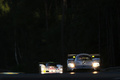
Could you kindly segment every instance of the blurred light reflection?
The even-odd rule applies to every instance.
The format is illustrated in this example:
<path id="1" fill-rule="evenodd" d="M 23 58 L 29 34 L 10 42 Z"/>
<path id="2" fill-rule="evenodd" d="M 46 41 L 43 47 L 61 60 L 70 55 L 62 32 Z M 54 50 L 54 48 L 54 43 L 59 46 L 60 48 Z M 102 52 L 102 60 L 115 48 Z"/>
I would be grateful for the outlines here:
<path id="1" fill-rule="evenodd" d="M 93 71 L 92 73 L 94 74 L 98 74 L 98 71 Z"/>
<path id="2" fill-rule="evenodd" d="M 70 72 L 70 74 L 75 74 L 75 72 Z"/>

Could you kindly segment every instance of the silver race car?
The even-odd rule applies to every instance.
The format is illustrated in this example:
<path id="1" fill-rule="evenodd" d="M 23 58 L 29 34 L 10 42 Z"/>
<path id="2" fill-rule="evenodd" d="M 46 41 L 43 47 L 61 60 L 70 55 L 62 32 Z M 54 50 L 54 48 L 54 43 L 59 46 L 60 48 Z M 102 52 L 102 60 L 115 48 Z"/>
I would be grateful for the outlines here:
<path id="1" fill-rule="evenodd" d="M 49 62 L 45 63 L 40 63 L 39 66 L 40 71 L 38 71 L 42 74 L 53 73 L 63 73 L 63 66 L 61 64 L 57 64 L 53 62 Z"/>
<path id="2" fill-rule="evenodd" d="M 79 54 L 77 54 L 77 55 L 73 57 L 75 58 L 69 58 L 67 61 L 67 71 L 72 71 L 80 69 L 89 69 L 98 70 L 100 67 L 100 59 L 98 58 L 91 58 L 93 57 L 89 54 L 83 53 Z"/>

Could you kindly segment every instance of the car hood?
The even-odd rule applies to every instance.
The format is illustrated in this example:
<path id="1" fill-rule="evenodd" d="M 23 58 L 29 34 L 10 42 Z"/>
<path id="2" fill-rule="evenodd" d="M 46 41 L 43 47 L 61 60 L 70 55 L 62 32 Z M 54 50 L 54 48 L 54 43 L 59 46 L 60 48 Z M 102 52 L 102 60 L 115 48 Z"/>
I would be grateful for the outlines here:
<path id="1" fill-rule="evenodd" d="M 75 65 L 92 65 L 92 60 L 83 60 L 79 61 L 77 61 L 76 60 Z"/>

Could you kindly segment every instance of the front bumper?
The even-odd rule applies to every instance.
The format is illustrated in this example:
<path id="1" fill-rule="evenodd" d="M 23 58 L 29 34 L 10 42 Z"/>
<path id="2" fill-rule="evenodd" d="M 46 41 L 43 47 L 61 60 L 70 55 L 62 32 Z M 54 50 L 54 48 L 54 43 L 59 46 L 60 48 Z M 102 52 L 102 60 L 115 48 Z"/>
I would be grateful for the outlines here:
<path id="1" fill-rule="evenodd" d="M 52 73 L 63 73 L 63 71 L 61 70 L 45 70 L 41 72 L 41 74 L 45 74 Z"/>
<path id="2" fill-rule="evenodd" d="M 97 67 L 95 68 L 90 65 L 78 65 L 80 66 L 75 66 L 75 68 L 70 68 L 69 66 L 67 71 L 71 71 L 78 70 L 83 70 L 81 69 L 86 70 L 90 69 L 95 70 L 99 70 L 100 68 L 101 67 Z"/>
<path id="3" fill-rule="evenodd" d="M 88 65 L 79 65 L 81 66 L 76 66 L 75 69 L 93 69 L 93 67 Z"/>

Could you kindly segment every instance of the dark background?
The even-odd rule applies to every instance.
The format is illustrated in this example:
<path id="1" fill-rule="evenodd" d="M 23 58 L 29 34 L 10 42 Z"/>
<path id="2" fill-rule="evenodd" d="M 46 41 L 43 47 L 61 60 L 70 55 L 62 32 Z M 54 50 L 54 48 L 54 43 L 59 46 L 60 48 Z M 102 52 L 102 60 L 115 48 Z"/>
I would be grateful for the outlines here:
<path id="1" fill-rule="evenodd" d="M 100 54 L 101 56 L 101 67 L 104 68 L 113 66 L 120 66 L 119 56 L 120 40 L 120 31 L 119 33 L 120 27 L 120 8 L 119 10 L 120 5 L 120 1 L 118 0 L 0 0 L 0 69 L 9 69 L 17 71 L 30 72 L 38 72 L 38 62 L 42 62 L 53 61 L 58 62 L 66 66 L 67 54 L 70 53 L 83 53 L 81 52 L 96 54 Z"/>

